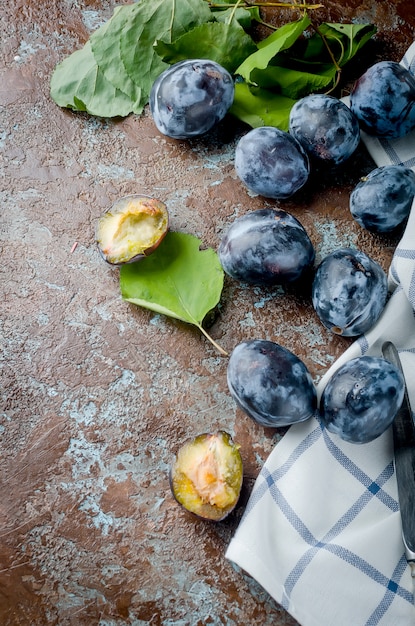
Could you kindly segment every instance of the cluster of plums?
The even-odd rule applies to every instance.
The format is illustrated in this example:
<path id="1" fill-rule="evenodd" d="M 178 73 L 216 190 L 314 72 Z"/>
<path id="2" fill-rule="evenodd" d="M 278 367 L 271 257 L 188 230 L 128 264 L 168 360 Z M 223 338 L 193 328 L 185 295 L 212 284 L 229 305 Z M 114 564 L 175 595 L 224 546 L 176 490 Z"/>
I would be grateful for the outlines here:
<path id="1" fill-rule="evenodd" d="M 241 137 L 235 149 L 235 171 L 249 191 L 271 199 L 284 200 L 291 197 L 307 183 L 314 162 L 340 165 L 350 158 L 360 143 L 361 129 L 380 138 L 397 138 L 405 135 L 415 128 L 415 77 L 398 62 L 382 61 L 371 66 L 355 83 L 350 95 L 350 107 L 335 97 L 324 94 L 311 94 L 297 101 L 291 109 L 288 132 L 269 126 L 254 128 Z M 234 97 L 234 81 L 230 73 L 216 62 L 204 59 L 188 59 L 172 65 L 157 78 L 150 93 L 150 108 L 155 125 L 164 134 L 175 139 L 187 139 L 205 134 L 224 118 L 232 105 Z M 363 228 L 378 233 L 390 232 L 402 224 L 408 216 L 415 192 L 415 173 L 407 167 L 389 166 L 376 169 L 358 183 L 350 198 L 350 214 Z"/>
<path id="2" fill-rule="evenodd" d="M 291 197 L 308 182 L 313 161 L 339 165 L 349 159 L 359 145 L 362 131 L 383 138 L 400 138 L 415 129 L 415 80 L 410 72 L 396 62 L 384 61 L 370 67 L 354 85 L 348 106 L 335 97 L 314 93 L 297 101 L 291 110 L 288 132 L 269 126 L 252 129 L 239 140 L 235 152 L 235 171 L 250 192 L 272 199 L 283 200 Z M 349 442 L 360 444 L 372 441 L 390 426 L 403 400 L 405 385 L 401 372 L 386 359 L 369 356 L 356 357 L 339 368 L 325 387 L 318 406 L 316 390 L 308 368 L 295 354 L 271 340 L 255 339 L 238 344 L 230 355 L 227 372 L 229 391 L 239 407 L 256 422 L 267 427 L 284 427 L 316 416 L 327 429 Z M 312 285 L 312 305 L 323 325 L 334 333 L 347 337 L 358 336 L 368 331 L 380 317 L 387 299 L 387 277 L 381 266 L 359 249 L 341 248 L 326 256 L 314 271 L 315 250 L 302 224 L 285 210 L 268 208 L 251 212 L 235 220 L 221 240 L 218 252 L 224 271 L 233 279 L 257 285 L 287 284 L 299 280 L 309 270 L 314 270 Z M 225 117 L 233 103 L 235 82 L 227 70 L 211 60 L 191 59 L 172 65 L 155 81 L 150 98 L 150 109 L 154 122 L 161 133 L 176 139 L 186 139 L 204 134 Z M 204 434 L 189 442 L 180 450 L 170 476 L 173 494 L 185 508 L 210 519 L 222 519 L 236 505 L 241 484 L 242 467 L 239 452 L 229 435 L 221 431 L 215 434 Z M 376 233 L 391 232 L 407 219 L 415 193 L 415 173 L 403 166 L 386 166 L 375 169 L 359 181 L 350 196 L 350 214 L 363 228 Z"/>
<path id="3" fill-rule="evenodd" d="M 231 277 L 242 282 L 259 285 L 285 285 L 297 281 L 308 272 L 314 270 L 315 251 L 311 240 L 302 224 L 292 215 L 281 209 L 266 208 L 250 212 L 235 220 L 221 239 L 218 250 L 219 259 L 224 270 Z M 353 248 L 339 248 L 325 256 L 315 270 L 312 282 L 312 304 L 323 325 L 336 334 L 346 337 L 355 337 L 368 331 L 378 319 L 385 305 L 387 296 L 387 277 L 382 267 L 364 252 Z"/>

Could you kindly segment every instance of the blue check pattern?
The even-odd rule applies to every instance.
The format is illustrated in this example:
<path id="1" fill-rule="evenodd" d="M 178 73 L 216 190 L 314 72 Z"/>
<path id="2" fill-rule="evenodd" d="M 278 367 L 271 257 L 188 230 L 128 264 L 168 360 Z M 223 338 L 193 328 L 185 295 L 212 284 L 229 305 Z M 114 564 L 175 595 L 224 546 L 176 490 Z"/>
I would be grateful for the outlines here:
<path id="1" fill-rule="evenodd" d="M 383 596 L 364 626 L 376 626 L 387 612 L 397 595 L 412 605 L 414 601 L 413 595 L 401 585 L 401 579 L 407 567 L 407 562 L 403 553 L 397 562 L 391 578 L 388 577 L 356 553 L 343 547 L 336 539 L 370 502 L 373 498 L 377 498 L 386 508 L 395 513 L 399 510 L 398 501 L 382 488 L 394 473 L 393 462 L 389 462 L 374 481 L 337 446 L 323 427 L 317 421 L 317 426 L 293 450 L 287 460 L 270 472 L 266 464 L 263 468 L 247 506 L 244 517 L 248 517 L 251 511 L 258 506 L 265 495 L 270 493 L 275 504 L 308 547 L 291 570 L 284 583 L 284 595 L 281 603 L 288 611 L 290 606 L 290 597 L 296 585 L 301 582 L 301 578 L 307 567 L 321 550 L 328 551 L 363 573 L 370 579 L 384 588 Z M 302 518 L 295 512 L 279 483 L 301 459 L 302 455 L 318 442 L 323 437 L 326 448 L 334 460 L 342 466 L 361 486 L 360 495 L 322 537 L 316 537 L 310 530 Z"/>

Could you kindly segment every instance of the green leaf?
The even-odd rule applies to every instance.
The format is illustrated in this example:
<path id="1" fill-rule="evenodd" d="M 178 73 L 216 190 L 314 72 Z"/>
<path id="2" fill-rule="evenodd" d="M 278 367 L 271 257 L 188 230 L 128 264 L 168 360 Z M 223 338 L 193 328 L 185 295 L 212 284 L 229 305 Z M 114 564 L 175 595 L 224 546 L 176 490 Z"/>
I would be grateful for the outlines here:
<path id="1" fill-rule="evenodd" d="M 324 23 L 319 27 L 319 31 L 329 40 L 336 40 L 341 50 L 340 57 L 336 59 L 340 66 L 344 66 L 362 47 L 376 32 L 376 27 L 370 24 L 351 24 L 329 23 Z"/>
<path id="2" fill-rule="evenodd" d="M 185 59 L 198 58 L 209 59 L 218 63 L 232 73 L 248 55 L 255 51 L 257 47 L 251 38 L 236 21 L 229 24 L 220 22 L 208 22 L 200 25 L 178 38 L 171 44 L 159 41 L 155 46 L 156 53 L 166 62 L 171 64 Z"/>
<path id="3" fill-rule="evenodd" d="M 50 93 L 52 98 L 59 106 L 79 111 L 85 111 L 93 115 L 104 117 L 126 116 L 135 110 L 134 105 L 130 98 L 107 81 L 94 59 L 89 40 L 82 49 L 76 51 L 61 63 L 57 65 L 51 77 L 50 86 Z"/>
<path id="4" fill-rule="evenodd" d="M 139 0 L 141 2 L 117 7 L 109 21 L 93 33 L 84 48 L 75 52 L 56 67 L 51 79 L 51 97 L 61 106 L 84 111 L 103 117 L 125 116 L 131 113 L 140 114 L 147 103 L 153 82 L 167 66 L 157 55 L 154 49 L 154 42 L 159 39 L 170 41 L 197 25 L 213 18 L 208 5 L 204 0 Z"/>
<path id="5" fill-rule="evenodd" d="M 224 274 L 217 255 L 213 248 L 201 249 L 201 241 L 192 235 L 170 231 L 156 250 L 148 257 L 136 263 L 122 265 L 120 272 L 120 286 L 123 299 L 134 304 L 197 326 L 201 331 L 219 350 L 223 351 L 209 336 L 203 328 L 202 323 L 205 317 L 219 302 L 223 288 Z"/>
<path id="6" fill-rule="evenodd" d="M 132 4 L 116 8 L 111 19 L 93 33 L 90 38 L 91 48 L 96 62 L 109 82 L 128 96 L 132 101 L 137 103 L 135 107 L 135 112 L 140 113 L 144 107 L 141 103 L 142 95 L 142 90 L 135 82 L 130 79 L 125 69 L 121 58 L 120 49 L 120 42 L 123 35 L 123 30 L 132 18 L 135 6 L 136 5 Z"/>
<path id="7" fill-rule="evenodd" d="M 261 126 L 274 126 L 286 131 L 288 130 L 289 122 L 289 114 L 295 102 L 295 100 L 265 89 L 253 87 L 243 82 L 237 82 L 235 86 L 235 95 L 233 104 L 229 112 L 242 121 L 254 128 Z"/>
<path id="8" fill-rule="evenodd" d="M 286 24 L 278 29 L 270 36 L 258 43 L 258 50 L 246 58 L 244 62 L 237 68 L 236 73 L 244 78 L 247 82 L 251 82 L 251 73 L 256 70 L 261 69 L 265 69 L 276 56 L 278 53 L 291 47 L 298 38 L 310 24 L 310 20 L 306 14 L 302 19 Z"/>
<path id="9" fill-rule="evenodd" d="M 293 99 L 298 99 L 313 92 L 320 91 L 332 83 L 335 77 L 336 71 L 335 66 L 330 66 L 318 73 L 300 71 L 286 67 L 278 66 L 269 66 L 267 69 L 251 72 L 251 80 L 260 87 L 267 89 L 278 89 L 282 95 L 286 96 Z"/>

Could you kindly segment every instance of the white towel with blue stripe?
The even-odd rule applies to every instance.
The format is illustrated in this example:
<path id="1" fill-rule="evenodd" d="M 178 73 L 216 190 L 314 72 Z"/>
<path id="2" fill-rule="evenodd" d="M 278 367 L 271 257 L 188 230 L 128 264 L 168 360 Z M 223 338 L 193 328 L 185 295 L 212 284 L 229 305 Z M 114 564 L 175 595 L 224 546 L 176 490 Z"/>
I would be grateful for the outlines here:
<path id="1" fill-rule="evenodd" d="M 226 557 L 250 575 L 303 626 L 415 626 L 415 610 L 411 571 L 404 554 L 396 481 L 393 464 L 392 428 L 371 443 L 360 445 L 347 443 L 323 429 L 316 418 L 292 426 L 271 453 L 257 479 L 242 519 L 226 551 Z M 411 404 L 415 408 L 415 201 L 404 234 L 394 253 L 389 273 L 390 298 L 381 317 L 370 332 L 356 340 L 332 366 L 318 385 L 318 396 L 337 368 L 350 359 L 363 354 L 380 356 L 383 342 L 390 339 L 398 348 L 407 381 Z M 363 140 L 376 165 L 403 164 L 415 170 L 415 133 L 400 140 L 386 142 L 363 134 Z M 415 42 L 403 58 L 402 64 L 415 73 Z"/>

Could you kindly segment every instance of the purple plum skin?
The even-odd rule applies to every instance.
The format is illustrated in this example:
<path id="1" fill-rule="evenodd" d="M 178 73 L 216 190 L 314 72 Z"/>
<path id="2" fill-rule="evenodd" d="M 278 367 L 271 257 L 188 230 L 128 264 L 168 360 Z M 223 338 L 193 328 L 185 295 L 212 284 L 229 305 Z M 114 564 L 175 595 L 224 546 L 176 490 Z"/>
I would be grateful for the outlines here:
<path id="1" fill-rule="evenodd" d="M 391 61 L 381 61 L 369 67 L 363 75 L 355 82 L 350 95 L 350 108 L 357 118 L 362 129 L 371 135 L 386 138 L 398 138 L 406 135 L 415 128 L 415 78 L 413 74 L 399 63 Z"/>
<path id="2" fill-rule="evenodd" d="M 261 209 L 247 213 L 234 221 L 221 240 L 218 251 L 220 261 L 225 272 L 236 280 L 253 284 L 265 285 L 290 283 L 300 278 L 307 269 L 312 267 L 315 256 L 314 247 L 306 231 L 300 222 L 290 214 L 282 210 L 272 209 Z"/>
<path id="3" fill-rule="evenodd" d="M 299 141 L 310 157 L 325 162 L 336 165 L 343 163 L 354 153 L 360 142 L 360 128 L 357 118 L 345 104 L 335 97 L 323 94 L 311 94 L 297 101 L 291 109 L 289 121 L 289 132 Z"/>
<path id="4" fill-rule="evenodd" d="M 322 324 L 334 333 L 347 337 L 358 336 L 368 331 L 378 319 L 383 310 L 387 296 L 387 277 L 382 267 L 362 251 L 349 248 L 340 248 L 325 257 L 316 270 L 312 286 L 312 300 L 313 306 Z"/>
<path id="5" fill-rule="evenodd" d="M 295 355 L 287 349 L 272 341 L 266 340 L 250 340 L 241 343 L 235 347 L 228 362 L 227 379 L 230 392 L 239 407 L 250 417 L 259 424 L 266 427 L 282 427 L 307 420 L 315 414 L 317 404 L 315 387 L 310 374 L 303 362 Z"/>
<path id="6" fill-rule="evenodd" d="M 162 134 L 177 139 L 187 139 L 205 134 L 224 118 L 233 102 L 234 96 L 234 82 L 229 72 L 216 62 L 204 59 L 188 59 L 177 63 L 169 67 L 155 80 L 150 93 L 150 109 L 155 125 Z"/>
<path id="7" fill-rule="evenodd" d="M 302 188 L 309 179 L 310 167 L 308 156 L 298 141 L 287 132 L 271 126 L 263 126 L 249 131 L 238 141 L 235 151 L 235 167 L 237 175 L 250 191 L 268 198 L 283 200 L 289 198 Z"/>
<path id="8" fill-rule="evenodd" d="M 392 423 L 403 401 L 405 384 L 401 372 L 392 364 L 384 359 L 370 356 L 361 356 L 347 362 L 334 373 L 323 391 L 320 402 L 320 409 L 321 421 L 328 431 L 351 443 L 362 444 L 370 442 L 380 436 Z"/>
<path id="9" fill-rule="evenodd" d="M 349 204 L 352 217 L 366 230 L 376 233 L 387 233 L 392 231 L 404 222 L 409 215 L 415 193 L 415 173 L 409 168 L 397 165 L 390 165 L 374 169 L 356 185 L 351 194 Z"/>

